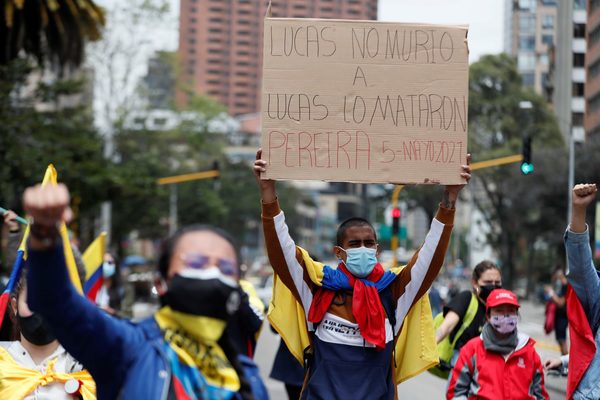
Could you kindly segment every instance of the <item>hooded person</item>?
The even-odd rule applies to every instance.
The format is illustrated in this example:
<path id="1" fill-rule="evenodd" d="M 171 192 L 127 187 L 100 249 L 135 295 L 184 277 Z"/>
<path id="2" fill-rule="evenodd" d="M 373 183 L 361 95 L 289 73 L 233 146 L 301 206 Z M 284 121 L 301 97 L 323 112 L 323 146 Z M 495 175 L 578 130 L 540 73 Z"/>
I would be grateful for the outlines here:
<path id="1" fill-rule="evenodd" d="M 236 249 L 229 235 L 220 229 L 204 226 L 182 229 L 163 243 L 159 260 L 159 277 L 155 283 L 163 305 L 152 317 L 137 323 L 118 319 L 107 314 L 76 292 L 70 283 L 56 227 L 58 223 L 69 219 L 69 192 L 63 184 L 53 186 L 36 186 L 26 190 L 23 201 L 24 208 L 34 221 L 31 225 L 28 246 L 28 303 L 33 311 L 42 315 L 63 346 L 87 368 L 96 381 L 98 399 L 211 399 L 252 398 L 251 390 L 237 361 L 235 350 L 223 334 L 229 319 L 238 309 L 241 295 L 238 283 L 221 271 L 238 263 Z"/>
<path id="2" fill-rule="evenodd" d="M 489 295 L 486 302 L 486 322 L 480 336 L 472 339 L 462 348 L 452 372 L 447 393 L 447 400 L 462 399 L 489 399 L 519 400 L 532 399 L 550 399 L 544 385 L 544 373 L 540 358 L 534 347 L 535 341 L 517 329 L 520 305 L 516 296 L 513 292 L 503 289 L 495 289 Z"/>
<path id="3" fill-rule="evenodd" d="M 261 173 L 266 172 L 267 162 L 261 159 L 262 152 L 258 149 L 254 169 L 262 200 L 262 220 L 268 256 L 276 277 L 271 311 L 287 313 L 292 319 L 297 309 L 278 310 L 277 299 L 278 285 L 284 285 L 293 295 L 302 312 L 302 325 L 307 327 L 310 344 L 304 349 L 306 374 L 301 399 L 395 399 L 397 382 L 395 368 L 401 369 L 402 365 L 394 365 L 394 349 L 406 316 L 432 284 L 443 263 L 452 228 L 455 201 L 464 185 L 446 186 L 443 199 L 424 243 L 405 268 L 385 271 L 378 261 L 379 247 L 374 227 L 363 218 L 350 218 L 339 226 L 333 252 L 339 260 L 337 269 L 317 263 L 291 237 L 278 201 L 274 181 L 261 179 Z M 273 324 L 288 345 L 292 337 L 303 333 L 286 331 Z M 460 176 L 467 182 L 470 177 L 470 167 L 464 165 Z M 431 309 L 426 312 L 431 319 Z"/>

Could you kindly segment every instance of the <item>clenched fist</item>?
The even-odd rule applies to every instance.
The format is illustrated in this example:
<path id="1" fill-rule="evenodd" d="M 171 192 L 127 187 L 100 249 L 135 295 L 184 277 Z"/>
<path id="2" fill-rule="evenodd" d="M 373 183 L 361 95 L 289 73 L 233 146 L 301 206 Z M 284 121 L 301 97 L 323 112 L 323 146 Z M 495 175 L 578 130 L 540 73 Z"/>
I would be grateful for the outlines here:
<path id="1" fill-rule="evenodd" d="M 596 184 L 576 184 L 573 189 L 573 194 L 572 198 L 574 207 L 586 207 L 593 202 L 597 192 L 597 188 Z"/>
<path id="2" fill-rule="evenodd" d="M 69 207 L 70 197 L 67 187 L 63 184 L 59 184 L 55 186 L 49 185 L 44 186 L 38 185 L 28 188 L 25 192 L 23 198 L 23 205 L 25 212 L 34 220 L 30 226 L 30 245 L 34 248 L 39 249 L 49 247 L 58 234 L 58 228 L 62 222 L 66 222 L 70 221 L 72 214 Z"/>

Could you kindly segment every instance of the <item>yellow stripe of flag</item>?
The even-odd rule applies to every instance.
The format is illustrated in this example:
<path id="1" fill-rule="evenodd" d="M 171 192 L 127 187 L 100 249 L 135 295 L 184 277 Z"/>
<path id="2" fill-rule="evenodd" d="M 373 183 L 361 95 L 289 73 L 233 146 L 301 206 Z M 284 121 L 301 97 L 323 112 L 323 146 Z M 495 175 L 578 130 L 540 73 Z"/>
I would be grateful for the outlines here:
<path id="1" fill-rule="evenodd" d="M 69 275 L 74 286 L 78 292 L 78 293 L 83 294 L 83 290 L 81 284 L 69 238 L 67 229 L 65 223 L 63 222 L 60 227 L 60 233 L 63 245 L 65 259 Z M 57 172 L 53 164 L 49 164 L 45 172 L 44 178 L 42 182 L 42 187 L 48 184 L 57 185 Z M 29 226 L 27 226 L 24 236 L 19 249 L 24 251 L 24 259 L 27 259 L 26 243 L 29 233 Z"/>
<path id="2" fill-rule="evenodd" d="M 103 262 L 103 258 L 105 253 L 106 232 L 102 232 L 86 249 L 82 256 L 86 271 L 86 281 L 94 274 Z"/>

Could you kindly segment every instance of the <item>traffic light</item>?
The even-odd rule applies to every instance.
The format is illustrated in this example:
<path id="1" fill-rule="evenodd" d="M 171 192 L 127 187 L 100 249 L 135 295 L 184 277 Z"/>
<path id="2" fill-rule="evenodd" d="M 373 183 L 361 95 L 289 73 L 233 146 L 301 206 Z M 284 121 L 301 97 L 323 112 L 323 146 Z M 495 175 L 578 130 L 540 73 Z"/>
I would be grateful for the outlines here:
<path id="1" fill-rule="evenodd" d="M 400 230 L 400 221 L 401 211 L 398 207 L 394 207 L 392 210 L 392 237 L 394 237 L 398 235 Z"/>
<path id="2" fill-rule="evenodd" d="M 521 170 L 522 174 L 527 175 L 534 172 L 534 165 L 531 158 L 531 136 L 526 136 L 523 140 L 522 152 L 523 158 L 521 165 Z"/>
<path id="3" fill-rule="evenodd" d="M 212 165 L 212 169 L 218 173 L 213 179 L 213 187 L 215 190 L 219 190 L 220 188 L 220 182 L 219 178 L 220 176 L 220 172 L 219 161 L 215 160 Z"/>

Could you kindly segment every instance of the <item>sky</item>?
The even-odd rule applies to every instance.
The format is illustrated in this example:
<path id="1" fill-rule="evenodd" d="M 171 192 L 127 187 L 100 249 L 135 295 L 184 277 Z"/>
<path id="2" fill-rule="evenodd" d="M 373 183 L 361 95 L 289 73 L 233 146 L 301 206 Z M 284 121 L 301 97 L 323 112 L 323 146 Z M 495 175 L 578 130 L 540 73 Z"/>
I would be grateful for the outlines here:
<path id="1" fill-rule="evenodd" d="M 476 61 L 481 55 L 501 53 L 503 49 L 503 36 L 504 6 L 505 0 L 379 0 L 379 19 L 383 21 L 436 23 L 445 24 L 468 24 L 470 28 L 468 38 L 470 53 L 470 62 Z M 178 37 L 177 17 L 179 12 L 179 0 L 168 0 L 171 10 L 171 19 L 173 26 L 154 36 L 157 49 L 176 50 Z M 96 0 L 100 5 L 107 6 L 115 4 L 116 0 Z"/>
<path id="2" fill-rule="evenodd" d="M 468 37 L 471 62 L 475 61 L 483 54 L 496 54 L 503 51 L 503 36 L 504 6 L 505 0 L 379 0 L 379 19 L 384 21 L 434 23 L 447 24 L 468 24 L 470 28 Z M 177 26 L 173 26 L 172 31 L 165 35 L 157 35 L 157 44 L 170 50 L 175 50 L 177 45 Z M 175 20 L 179 10 L 179 0 L 168 0 Z M 99 0 L 100 3 L 111 4 L 116 0 Z"/>
<path id="3" fill-rule="evenodd" d="M 448 24 L 469 24 L 468 40 L 470 53 L 470 62 L 474 62 L 481 56 L 487 54 L 496 54 L 503 51 L 504 0 L 379 0 L 378 9 L 378 19 L 383 21 L 400 22 L 414 22 Z"/>

